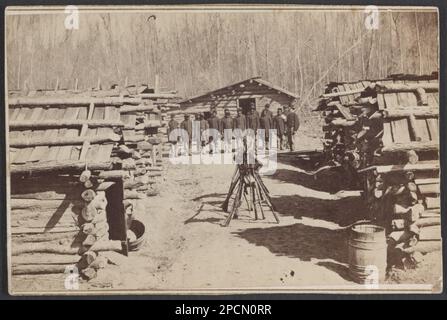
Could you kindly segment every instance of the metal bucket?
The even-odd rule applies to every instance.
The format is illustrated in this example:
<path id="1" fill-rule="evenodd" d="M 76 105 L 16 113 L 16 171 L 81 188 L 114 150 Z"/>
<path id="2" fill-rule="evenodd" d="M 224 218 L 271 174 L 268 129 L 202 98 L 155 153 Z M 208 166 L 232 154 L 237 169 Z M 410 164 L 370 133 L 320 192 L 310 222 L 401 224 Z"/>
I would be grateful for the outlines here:
<path id="1" fill-rule="evenodd" d="M 135 234 L 136 238 L 137 239 L 133 241 L 129 241 L 129 250 L 132 251 L 136 251 L 140 249 L 144 244 L 146 239 L 145 236 L 145 226 L 141 221 L 137 220 L 132 220 L 131 224 L 129 229 Z"/>
<path id="2" fill-rule="evenodd" d="M 349 272 L 351 277 L 355 282 L 363 284 L 377 284 L 383 281 L 385 278 L 387 263 L 387 246 L 385 233 L 385 229 L 379 226 L 368 223 L 360 223 L 351 227 L 348 243 L 348 254 Z"/>

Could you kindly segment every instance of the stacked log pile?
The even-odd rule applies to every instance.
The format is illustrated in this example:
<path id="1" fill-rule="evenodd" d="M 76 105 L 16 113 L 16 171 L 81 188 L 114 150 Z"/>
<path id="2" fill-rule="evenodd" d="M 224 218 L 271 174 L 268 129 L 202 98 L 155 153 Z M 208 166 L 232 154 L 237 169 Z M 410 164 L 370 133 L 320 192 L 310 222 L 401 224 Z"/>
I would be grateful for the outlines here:
<path id="1" fill-rule="evenodd" d="M 417 264 L 421 261 L 420 253 L 440 248 L 440 204 L 438 116 L 439 112 L 439 85 L 437 74 L 426 76 L 415 76 L 401 75 L 379 80 L 338 84 L 330 84 L 321 99 L 317 110 L 323 112 L 326 124 L 323 129 L 325 133 L 325 160 L 327 165 L 344 167 L 352 186 L 361 186 L 370 212 L 369 218 L 386 227 L 391 250 L 398 250 L 401 261 Z"/>

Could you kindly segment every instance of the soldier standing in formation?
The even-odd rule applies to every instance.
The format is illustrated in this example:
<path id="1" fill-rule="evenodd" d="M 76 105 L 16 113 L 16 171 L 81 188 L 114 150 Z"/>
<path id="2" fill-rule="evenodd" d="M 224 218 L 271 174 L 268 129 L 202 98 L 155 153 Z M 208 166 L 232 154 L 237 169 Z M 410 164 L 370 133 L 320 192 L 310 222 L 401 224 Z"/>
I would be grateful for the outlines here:
<path id="1" fill-rule="evenodd" d="M 221 134 L 223 141 L 224 139 L 224 144 L 225 152 L 231 152 L 232 147 L 231 146 L 232 138 L 233 120 L 231 117 L 230 111 L 226 108 L 224 111 L 224 116 L 221 120 Z"/>
<path id="2" fill-rule="evenodd" d="M 233 120 L 231 117 L 230 111 L 227 109 L 225 109 L 224 112 L 224 116 L 221 120 L 220 131 L 222 136 L 224 135 L 225 131 L 225 129 L 233 129 Z"/>
<path id="3" fill-rule="evenodd" d="M 185 114 L 184 117 L 184 121 L 181 123 L 180 128 L 186 131 L 186 135 L 184 132 L 184 136 L 182 136 L 185 147 L 189 154 L 191 154 L 192 130 L 193 132 L 192 123 L 189 114 Z"/>
<path id="4" fill-rule="evenodd" d="M 294 151 L 294 137 L 300 125 L 298 116 L 295 109 L 294 105 L 292 105 L 290 109 L 288 108 L 287 107 L 286 120 L 286 133 L 289 147 L 290 151 Z"/>
<path id="5" fill-rule="evenodd" d="M 239 108 L 238 107 L 236 116 L 233 120 L 233 129 L 240 129 L 242 132 L 245 131 L 246 127 L 246 118 L 241 109 Z"/>
<path id="6" fill-rule="evenodd" d="M 220 133 L 221 129 L 220 130 L 221 123 L 220 119 L 217 117 L 217 113 L 216 109 L 212 109 L 212 115 L 208 120 L 209 128 L 211 130 L 210 135 L 209 137 L 210 153 L 215 153 L 218 145 L 218 133 Z"/>
<path id="7" fill-rule="evenodd" d="M 200 126 L 200 136 L 201 146 L 203 147 L 209 142 L 208 137 L 207 131 L 209 128 L 209 124 L 207 120 L 205 120 L 204 115 L 205 114 L 202 113 L 198 114 L 198 119 Z"/>
<path id="8" fill-rule="evenodd" d="M 285 117 L 282 112 L 282 108 L 278 108 L 277 113 L 273 120 L 273 128 L 276 129 L 279 146 L 280 150 L 283 150 L 284 139 L 285 129 Z"/>
<path id="9" fill-rule="evenodd" d="M 258 117 L 259 120 L 260 116 L 257 110 L 256 111 L 256 106 L 254 102 L 251 102 L 250 105 L 250 110 L 252 110 L 254 114 Z"/>
<path id="10" fill-rule="evenodd" d="M 269 109 L 270 105 L 266 104 L 264 109 L 261 114 L 260 123 L 260 128 L 265 130 L 264 131 L 265 135 L 265 139 L 264 142 L 267 149 L 269 149 L 269 139 L 270 129 L 274 128 L 273 127 L 273 124 L 272 113 Z"/>
<path id="11" fill-rule="evenodd" d="M 179 128 L 179 124 L 175 119 L 175 115 L 171 113 L 170 118 L 171 119 L 168 123 L 168 126 L 167 131 L 169 142 L 173 143 L 171 144 L 176 144 L 178 140 L 178 138 L 177 137 L 173 138 L 170 137 L 171 132 Z"/>
<path id="12" fill-rule="evenodd" d="M 256 135 L 257 131 L 260 127 L 260 123 L 259 114 L 256 109 L 255 105 L 252 102 L 251 107 L 251 108 L 249 112 L 246 117 L 246 129 L 251 129 L 253 130 L 255 135 Z"/>

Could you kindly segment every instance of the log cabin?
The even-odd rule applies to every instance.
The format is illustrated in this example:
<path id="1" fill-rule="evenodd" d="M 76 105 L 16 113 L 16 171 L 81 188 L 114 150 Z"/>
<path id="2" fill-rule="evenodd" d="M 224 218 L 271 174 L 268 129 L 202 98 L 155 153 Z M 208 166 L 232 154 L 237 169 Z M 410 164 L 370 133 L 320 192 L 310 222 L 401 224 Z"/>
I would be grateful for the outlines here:
<path id="1" fill-rule="evenodd" d="M 270 105 L 270 109 L 275 115 L 278 108 L 283 106 L 292 104 L 298 97 L 293 93 L 285 89 L 271 83 L 259 77 L 253 77 L 209 92 L 185 99 L 179 102 L 181 109 L 180 113 L 204 113 L 207 118 L 210 114 L 210 109 L 216 107 L 219 117 L 223 117 L 225 108 L 229 109 L 233 116 L 236 112 L 236 108 L 241 108 L 244 115 L 248 112 L 251 103 L 254 103 L 258 112 L 261 113 L 267 103 Z"/>
<path id="2" fill-rule="evenodd" d="M 8 137 L 8 162 L 9 182 L 8 221 L 10 240 L 10 260 L 12 275 L 33 274 L 64 273 L 67 267 L 76 265 L 80 271 L 87 270 L 100 251 L 117 251 L 127 255 L 127 223 L 125 214 L 124 183 L 125 171 L 122 170 L 122 163 L 112 162 L 112 151 L 121 140 L 120 131 L 124 125 L 120 120 L 120 105 L 140 103 L 126 98 L 106 98 L 74 96 L 64 93 L 60 95 L 45 95 L 18 97 L 8 99 L 9 132 Z"/>

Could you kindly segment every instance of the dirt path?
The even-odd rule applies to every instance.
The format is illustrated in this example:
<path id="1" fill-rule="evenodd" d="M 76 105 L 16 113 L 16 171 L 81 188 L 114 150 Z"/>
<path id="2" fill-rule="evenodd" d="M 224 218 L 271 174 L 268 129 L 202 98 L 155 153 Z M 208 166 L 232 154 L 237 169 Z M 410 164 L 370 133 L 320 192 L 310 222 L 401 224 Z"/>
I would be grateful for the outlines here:
<path id="1" fill-rule="evenodd" d="M 220 207 L 225 198 L 234 169 L 233 165 L 168 165 L 160 185 L 160 195 L 146 199 L 146 212 L 140 212 L 137 218 L 146 224 L 147 243 L 139 252 L 131 252 L 122 266 L 110 265 L 99 271 L 96 278 L 80 285 L 80 290 L 115 290 L 174 291 L 193 289 L 201 290 L 238 288 L 244 291 L 270 289 L 299 291 L 353 288 L 347 273 L 347 255 L 346 235 L 342 228 L 363 216 L 364 208 L 358 192 L 340 192 L 335 194 L 328 192 L 340 183 L 339 178 L 330 176 L 317 180 L 307 175 L 300 169 L 281 160 L 275 175 L 262 178 L 269 189 L 281 221 L 276 225 L 272 216 L 266 212 L 266 221 L 254 221 L 245 210 L 241 211 L 239 219 L 232 221 L 229 227 L 221 227 L 226 215 Z M 40 291 L 47 286 L 51 290 L 63 290 L 64 275 L 52 275 L 43 277 L 17 277 L 17 285 L 29 291 L 35 288 Z M 416 272 L 399 274 L 391 283 L 435 283 L 438 279 L 425 279 L 423 269 Z M 440 269 L 439 254 L 432 257 L 426 267 L 430 270 Z"/>
<path id="2" fill-rule="evenodd" d="M 169 165 L 162 186 L 160 196 L 147 199 L 147 211 L 139 216 L 148 228 L 148 243 L 141 252 L 131 253 L 132 269 L 121 273 L 121 279 L 113 287 L 133 289 L 214 289 L 239 288 L 247 290 L 259 288 L 291 288 L 339 286 L 352 283 L 346 278 L 345 261 L 345 237 L 339 226 L 352 220 L 349 216 L 355 206 L 356 198 L 333 195 L 323 191 L 315 191 L 295 182 L 305 176 L 295 167 L 281 164 L 275 176 L 264 178 L 280 215 L 281 223 L 277 224 L 268 212 L 266 221 L 253 221 L 245 209 L 238 220 L 233 220 L 228 228 L 220 226 L 226 216 L 220 207 L 225 197 L 234 169 L 233 165 Z M 102 283 L 100 279 L 92 282 Z"/>

